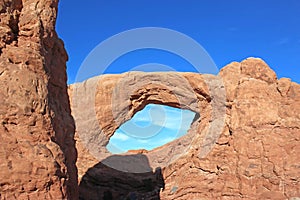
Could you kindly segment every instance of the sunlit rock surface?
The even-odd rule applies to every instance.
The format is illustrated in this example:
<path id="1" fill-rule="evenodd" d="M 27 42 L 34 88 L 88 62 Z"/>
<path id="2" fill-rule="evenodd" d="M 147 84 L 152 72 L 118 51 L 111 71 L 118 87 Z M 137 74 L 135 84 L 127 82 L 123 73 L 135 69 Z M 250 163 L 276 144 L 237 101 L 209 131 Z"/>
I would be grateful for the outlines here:
<path id="1" fill-rule="evenodd" d="M 9 200 L 16 199 L 78 199 L 77 180 L 77 172 L 75 164 L 77 155 L 75 150 L 74 133 L 74 123 L 71 116 L 66 82 L 66 64 L 67 56 L 62 42 L 58 37 L 55 31 L 55 24 L 58 0 L 5 0 L 0 2 L 0 122 L 0 198 Z"/>
<path id="2" fill-rule="evenodd" d="M 255 58 L 250 58 L 239 63 L 233 62 L 223 68 L 218 76 L 176 72 L 158 73 L 130 72 L 118 75 L 104 75 L 90 79 L 82 83 L 71 85 L 69 91 L 72 107 L 72 111 L 76 124 L 77 131 L 76 135 L 78 155 L 78 163 L 81 197 L 85 199 L 95 199 L 111 195 L 116 198 L 132 195 L 150 198 L 173 199 L 286 199 L 300 196 L 300 164 L 299 160 L 300 146 L 300 86 L 285 78 L 278 80 L 275 74 L 263 60 Z M 200 114 L 194 121 L 186 136 L 151 151 L 141 150 L 132 151 L 116 157 L 110 154 L 105 147 L 109 139 L 117 128 L 149 103 L 153 103 L 188 109 Z M 142 179 L 147 179 L 152 185 L 152 191 L 144 191 L 145 185 Z M 155 169 L 161 169 L 162 185 L 155 178 Z M 132 181 L 141 184 L 131 187 Z M 124 182 L 127 176 L 131 183 Z M 137 159 L 139 155 L 143 157 L 142 161 Z M 137 172 L 145 177 L 135 176 Z M 128 188 L 123 190 L 118 190 L 119 187 Z"/>

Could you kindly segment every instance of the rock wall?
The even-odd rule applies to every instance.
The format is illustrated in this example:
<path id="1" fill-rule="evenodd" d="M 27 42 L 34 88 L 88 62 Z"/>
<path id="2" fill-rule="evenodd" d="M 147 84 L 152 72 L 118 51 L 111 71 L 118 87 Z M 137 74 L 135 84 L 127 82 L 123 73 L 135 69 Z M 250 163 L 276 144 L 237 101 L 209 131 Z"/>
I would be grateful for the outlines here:
<path id="1" fill-rule="evenodd" d="M 217 76 L 188 73 L 154 73 L 132 72 L 119 75 L 104 75 L 70 86 L 69 93 L 71 97 L 72 111 L 76 125 L 76 135 L 78 154 L 78 165 L 80 185 L 80 195 L 82 199 L 114 198 L 181 199 L 289 199 L 300 196 L 300 164 L 299 160 L 300 146 L 300 86 L 286 78 L 277 79 L 275 74 L 263 60 L 254 58 L 249 58 L 239 63 L 234 62 L 224 67 Z M 118 127 L 149 103 L 155 103 L 192 110 L 199 113 L 186 136 L 151 151 L 132 151 L 118 156 L 112 155 L 105 148 L 109 139 Z M 154 169 L 161 169 L 162 181 L 158 181 L 157 176 Z M 142 177 L 136 174 L 145 174 Z"/>
<path id="2" fill-rule="evenodd" d="M 0 4 L 0 95 L 1 102 L 0 109 L 0 199 L 78 199 L 77 180 L 77 170 L 75 165 L 77 154 L 74 143 L 74 121 L 70 114 L 70 110 L 66 82 L 66 64 L 67 56 L 62 42 L 58 37 L 55 31 L 55 24 L 58 0 L 2 0 Z"/>

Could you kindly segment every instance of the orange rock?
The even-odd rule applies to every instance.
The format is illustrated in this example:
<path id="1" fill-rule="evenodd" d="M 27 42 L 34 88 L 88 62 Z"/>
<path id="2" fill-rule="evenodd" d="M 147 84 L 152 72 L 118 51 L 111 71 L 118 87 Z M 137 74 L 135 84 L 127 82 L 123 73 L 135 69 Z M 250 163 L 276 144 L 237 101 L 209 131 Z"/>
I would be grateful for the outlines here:
<path id="1" fill-rule="evenodd" d="M 54 31 L 58 0 L 49 1 L 45 0 L 9 0 L 0 2 L 1 13 L 0 18 L 1 29 L 0 36 L 0 116 L 0 199 L 78 199 L 77 181 L 76 154 L 74 138 L 74 123 L 71 116 L 66 83 L 66 64 L 67 56 L 62 42 Z"/>
<path id="2" fill-rule="evenodd" d="M 219 75 L 222 79 L 226 93 L 226 98 L 222 99 L 222 85 L 218 84 L 216 76 L 187 73 L 153 73 L 133 72 L 117 75 L 105 75 L 93 78 L 81 83 L 71 85 L 69 91 L 71 98 L 73 115 L 75 119 L 77 130 L 76 136 L 78 153 L 78 160 L 77 164 L 81 180 L 80 187 L 82 199 L 89 194 L 96 198 L 106 193 L 112 192 L 113 197 L 120 198 L 125 194 L 151 199 L 157 198 L 154 187 L 152 193 L 144 190 L 146 185 L 141 182 L 141 177 L 130 170 L 140 166 L 148 165 L 149 173 L 144 175 L 155 186 L 159 185 L 155 180 L 152 173 L 156 167 L 161 167 L 164 184 L 164 189 L 159 192 L 160 199 L 288 199 L 300 196 L 300 167 L 299 158 L 300 148 L 299 144 L 300 136 L 300 86 L 287 79 L 277 80 L 276 75 L 263 60 L 255 58 L 249 58 L 240 63 L 234 62 L 223 68 Z M 150 151 L 130 151 L 122 155 L 114 156 L 107 152 L 105 147 L 109 139 L 118 127 L 149 103 L 155 103 L 192 110 L 199 113 L 200 118 L 194 121 L 187 135 L 163 146 Z M 146 160 L 140 163 L 134 158 L 131 163 L 128 159 L 135 155 L 143 155 Z M 217 132 L 207 137 L 210 127 L 216 129 L 221 127 Z M 135 181 L 137 185 L 132 185 L 125 180 Z M 118 187 L 126 187 L 126 193 Z M 202 154 L 206 148 L 209 154 Z M 126 167 L 127 173 L 121 173 Z M 220 112 L 224 106 L 224 112 Z M 213 147 L 207 149 L 207 145 Z M 119 180 L 121 185 L 116 184 Z"/>

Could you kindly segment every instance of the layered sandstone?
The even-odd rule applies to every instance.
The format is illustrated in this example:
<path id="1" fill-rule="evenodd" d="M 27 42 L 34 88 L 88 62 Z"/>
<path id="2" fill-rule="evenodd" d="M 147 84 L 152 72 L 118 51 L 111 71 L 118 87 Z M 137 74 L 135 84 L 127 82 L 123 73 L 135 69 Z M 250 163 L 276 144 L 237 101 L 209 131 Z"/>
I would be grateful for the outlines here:
<path id="1" fill-rule="evenodd" d="M 218 76 L 189 73 L 155 73 L 133 72 L 117 75 L 103 75 L 71 86 L 69 91 L 72 103 L 72 113 L 75 120 L 77 131 L 76 135 L 78 154 L 78 166 L 80 182 L 80 190 L 82 199 L 114 198 L 179 199 L 290 199 L 294 197 L 300 197 L 300 164 L 299 160 L 300 146 L 300 86 L 286 78 L 277 79 L 275 74 L 263 60 L 254 58 L 249 58 L 239 63 L 234 62 L 224 67 L 220 72 Z M 109 139 L 118 127 L 149 103 L 154 103 L 192 110 L 198 114 L 187 134 L 182 138 L 150 151 L 133 151 L 120 155 L 112 155 L 105 148 Z M 155 169 L 161 169 L 161 173 L 157 173 Z"/>
<path id="2" fill-rule="evenodd" d="M 66 82 L 66 65 L 67 56 L 62 42 L 58 37 L 55 31 L 55 24 L 58 0 L 5 0 L 0 2 L 0 97 L 1 101 L 0 110 L 0 199 L 78 199 L 77 188 L 77 172 L 75 164 L 77 156 L 74 143 L 74 124 L 70 111 Z"/>

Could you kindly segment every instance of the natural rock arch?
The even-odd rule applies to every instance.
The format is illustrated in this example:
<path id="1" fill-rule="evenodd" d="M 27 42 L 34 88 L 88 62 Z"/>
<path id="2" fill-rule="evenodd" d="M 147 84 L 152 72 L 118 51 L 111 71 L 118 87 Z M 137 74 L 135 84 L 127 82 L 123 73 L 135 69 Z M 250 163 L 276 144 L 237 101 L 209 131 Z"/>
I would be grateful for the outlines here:
<path id="1" fill-rule="evenodd" d="M 85 146 L 88 146 L 89 151 L 94 157 L 100 161 L 111 155 L 105 148 L 110 138 L 118 127 L 133 116 L 137 112 L 150 103 L 172 106 L 177 108 L 188 109 L 198 113 L 188 133 L 183 137 L 170 143 L 146 153 L 152 168 L 161 167 L 161 162 L 171 163 L 175 157 L 179 158 L 182 152 L 186 152 L 186 149 L 193 144 L 192 140 L 201 140 L 204 138 L 203 131 L 209 129 L 208 125 L 212 115 L 212 108 L 211 104 L 212 100 L 210 92 L 209 84 L 216 79 L 212 76 L 190 73 L 176 73 L 178 72 L 158 73 L 129 72 L 121 75 L 104 75 L 87 80 L 83 83 L 75 84 L 70 87 L 70 93 L 72 97 L 72 110 L 76 123 L 77 131 L 77 135 Z M 223 88 L 220 84 L 219 88 Z"/>
<path id="2" fill-rule="evenodd" d="M 269 199 L 274 197 L 281 199 L 299 196 L 299 178 L 298 157 L 299 151 L 292 151 L 292 149 L 299 149 L 299 108 L 300 86 L 287 79 L 276 80 L 276 74 L 260 59 L 250 58 L 240 63 L 234 62 L 223 68 L 217 76 L 204 75 L 189 73 L 177 73 L 188 81 L 196 95 L 200 110 L 200 118 L 197 131 L 188 151 L 173 162 L 164 162 L 169 164 L 161 169 L 165 184 L 165 190 L 160 193 L 161 199 L 187 199 L 200 198 L 213 199 L 227 197 L 234 199 L 251 198 Z M 109 137 L 120 124 L 129 119 L 135 112 L 143 107 L 145 103 L 157 101 L 151 98 L 159 99 L 157 103 L 183 107 L 189 106 L 189 104 L 174 102 L 168 92 L 176 89 L 164 90 L 166 84 L 160 84 L 159 91 L 157 85 L 153 83 L 144 83 L 141 88 L 136 88 L 132 94 L 124 94 L 130 97 L 118 102 L 116 111 L 112 112 L 112 105 L 114 88 L 126 88 L 123 92 L 129 91 L 128 86 L 141 81 L 147 80 L 148 76 L 155 76 L 155 73 L 143 73 L 131 72 L 119 75 L 104 75 L 90 79 L 82 83 L 72 85 L 69 92 L 71 97 L 73 112 L 77 126 L 77 148 L 79 153 L 77 165 L 80 179 L 85 173 L 86 193 L 82 193 L 83 197 L 91 191 L 97 191 L 101 189 L 92 183 L 98 177 L 99 161 L 89 150 L 105 150 L 103 147 Z M 119 163 L 123 168 L 116 171 L 129 170 L 134 160 L 128 159 L 133 155 L 142 155 L 149 159 L 149 167 L 153 169 L 157 160 L 167 158 L 164 153 L 173 147 L 178 147 L 178 142 L 184 143 L 184 138 L 180 139 L 150 152 L 136 151 L 129 155 L 124 155 L 129 165 Z M 218 118 L 220 114 L 214 107 L 225 108 L 225 125 L 219 132 L 220 138 L 207 137 L 206 127 L 217 127 L 223 123 L 213 118 Z M 164 73 L 168 80 L 174 86 L 181 86 L 181 79 L 174 80 L 174 73 Z M 81 124 L 85 135 L 90 131 L 95 131 L 90 140 L 82 141 L 79 133 Z M 219 93 L 213 93 L 214 89 L 225 87 L 226 91 L 226 101 L 220 101 Z M 90 93 L 93 92 L 94 104 L 83 104 L 91 99 Z M 224 82 L 224 86 L 216 84 L 221 76 Z M 87 121 L 84 116 L 90 116 L 94 115 L 93 121 Z M 215 144 L 214 148 L 206 149 L 206 145 Z M 200 154 L 204 150 L 212 150 L 207 154 Z M 105 129 L 103 133 L 99 128 L 99 123 Z M 92 141 L 99 141 L 100 146 L 95 145 Z M 96 109 L 86 109 L 94 105 Z M 121 83 L 126 83 L 119 87 L 115 87 Z M 79 110 L 79 104 L 85 105 Z M 90 145 L 88 150 L 84 142 Z M 137 78 L 138 74 L 145 78 Z M 129 76 L 137 77 L 131 80 Z M 139 172 L 144 170 L 142 165 Z M 185 94 L 183 89 L 180 94 Z M 117 96 L 121 91 L 116 91 Z M 116 114 L 120 117 L 113 118 Z"/>

